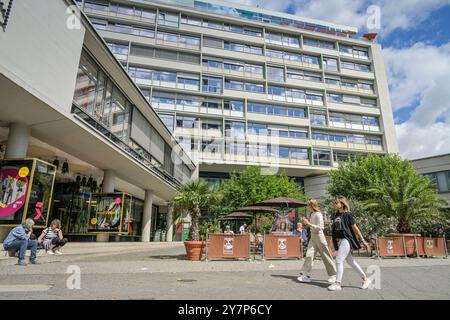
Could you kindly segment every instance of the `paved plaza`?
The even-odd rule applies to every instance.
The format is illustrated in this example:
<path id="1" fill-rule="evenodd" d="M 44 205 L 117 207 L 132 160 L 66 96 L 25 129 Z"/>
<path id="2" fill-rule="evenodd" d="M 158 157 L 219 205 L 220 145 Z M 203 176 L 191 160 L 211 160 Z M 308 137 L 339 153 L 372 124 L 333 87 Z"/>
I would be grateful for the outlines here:
<path id="1" fill-rule="evenodd" d="M 65 251 L 65 255 L 57 257 L 40 256 L 41 264 L 22 267 L 14 265 L 15 259 L 2 256 L 0 260 L 0 299 L 176 299 L 237 299 L 241 300 L 262 299 L 272 300 L 297 299 L 450 299 L 450 260 L 441 258 L 425 259 L 375 259 L 364 257 L 355 257 L 366 270 L 370 265 L 380 267 L 381 288 L 377 290 L 359 290 L 360 280 L 353 270 L 346 268 L 344 276 L 343 288 L 341 292 L 327 292 L 326 274 L 321 261 L 316 261 L 312 275 L 314 281 L 308 285 L 295 281 L 303 261 L 293 260 L 242 261 L 210 261 L 192 262 L 184 260 L 184 248 L 182 243 L 153 243 L 149 244 L 135 243 L 69 243 Z M 73 267 L 80 270 L 80 289 L 69 290 L 67 284 L 69 277 L 73 275 Z"/>

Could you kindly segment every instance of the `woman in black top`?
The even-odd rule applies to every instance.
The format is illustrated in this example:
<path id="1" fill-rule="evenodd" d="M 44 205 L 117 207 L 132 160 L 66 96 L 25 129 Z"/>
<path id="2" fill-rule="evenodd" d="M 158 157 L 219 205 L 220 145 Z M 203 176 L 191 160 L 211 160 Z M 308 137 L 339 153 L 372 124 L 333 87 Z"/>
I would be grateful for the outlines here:
<path id="1" fill-rule="evenodd" d="M 341 290 L 341 285 L 344 268 L 343 264 L 344 260 L 359 273 L 363 280 L 363 284 L 360 289 L 368 289 L 371 283 L 358 263 L 354 261 L 351 252 L 358 249 L 361 247 L 357 239 L 359 238 L 369 251 L 369 245 L 365 240 L 356 224 L 354 219 L 350 212 L 350 207 L 345 197 L 337 197 L 335 200 L 335 206 L 336 212 L 332 222 L 332 238 L 336 253 L 336 270 L 337 268 L 336 282 L 327 288 L 332 291 Z"/>

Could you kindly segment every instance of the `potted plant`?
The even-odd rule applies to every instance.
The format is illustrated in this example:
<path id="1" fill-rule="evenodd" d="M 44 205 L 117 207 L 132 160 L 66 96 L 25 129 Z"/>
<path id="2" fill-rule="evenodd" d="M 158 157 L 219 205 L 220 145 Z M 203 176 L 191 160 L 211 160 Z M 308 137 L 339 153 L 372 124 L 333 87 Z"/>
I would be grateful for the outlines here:
<path id="1" fill-rule="evenodd" d="M 189 235 L 189 240 L 184 242 L 188 260 L 200 260 L 205 242 L 200 240 L 199 219 L 202 211 L 207 209 L 218 202 L 219 198 L 219 194 L 211 191 L 211 187 L 205 180 L 196 180 L 195 181 L 191 181 L 181 186 L 178 190 L 178 194 L 171 200 L 169 205 L 173 207 L 174 212 L 188 212 L 191 217 L 191 225 Z"/>

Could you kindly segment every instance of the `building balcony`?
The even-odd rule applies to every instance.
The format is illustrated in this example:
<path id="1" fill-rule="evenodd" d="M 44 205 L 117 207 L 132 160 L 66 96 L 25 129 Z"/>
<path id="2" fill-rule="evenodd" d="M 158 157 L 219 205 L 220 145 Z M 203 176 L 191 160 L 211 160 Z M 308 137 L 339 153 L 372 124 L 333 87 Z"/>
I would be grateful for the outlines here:
<path id="1" fill-rule="evenodd" d="M 137 56 L 133 55 L 129 55 L 128 62 L 133 65 L 139 65 L 148 66 L 156 68 L 161 68 L 161 66 L 173 70 L 183 71 L 196 72 L 200 73 L 202 69 L 200 65 L 196 64 L 189 63 L 185 63 L 180 61 L 172 60 L 161 59 L 150 57 Z"/>
<path id="2" fill-rule="evenodd" d="M 130 42 L 130 41 L 134 43 L 139 44 L 154 46 L 156 42 L 155 43 L 155 38 L 140 36 L 141 35 L 136 35 L 129 33 L 125 33 L 108 30 L 97 30 L 100 35 L 105 39 L 114 40 L 119 40 L 125 42 Z"/>
<path id="3" fill-rule="evenodd" d="M 200 49 L 200 45 L 188 44 L 189 43 L 179 42 L 174 42 L 162 39 L 156 39 L 156 44 L 158 45 L 171 47 L 176 48 L 186 49 L 188 50 L 199 51 Z"/>
<path id="4" fill-rule="evenodd" d="M 346 104 L 342 103 L 337 103 L 327 102 L 327 106 L 329 110 L 338 111 L 340 111 L 346 113 L 353 113 L 369 115 L 380 116 L 381 112 L 379 108 L 377 107 L 367 107 L 359 105 Z"/>
<path id="5" fill-rule="evenodd" d="M 207 66 L 203 66 L 203 72 L 218 73 L 220 74 L 233 76 L 242 79 L 242 78 L 247 79 L 255 79 L 264 80 L 264 75 L 262 74 L 247 72 L 243 71 L 231 70 L 223 68 L 219 68 Z"/>
<path id="6" fill-rule="evenodd" d="M 267 123 L 287 125 L 295 126 L 306 127 L 310 125 L 310 121 L 309 118 L 299 118 L 284 116 L 279 116 L 266 114 L 254 113 L 247 112 L 247 120 L 252 121 Z"/>
<path id="7" fill-rule="evenodd" d="M 324 55 L 331 56 L 337 58 L 339 54 L 339 52 L 335 49 L 322 48 L 313 46 L 306 45 L 304 44 L 302 49 L 306 51 L 306 52 Z"/>
<path id="8" fill-rule="evenodd" d="M 346 123 L 333 121 L 329 120 L 329 126 L 333 128 L 354 130 L 370 132 L 381 132 L 381 130 L 379 126 L 363 124 L 350 123 Z"/>
<path id="9" fill-rule="evenodd" d="M 340 71 L 341 74 L 344 75 L 357 78 L 367 79 L 374 80 L 375 78 L 375 76 L 373 72 L 367 72 L 350 69 L 341 68 Z"/>
<path id="10" fill-rule="evenodd" d="M 122 21 L 132 22 L 145 23 L 146 25 L 151 24 L 155 25 L 155 18 L 148 18 L 140 16 L 130 15 L 114 12 L 108 10 L 108 11 L 97 10 L 95 9 L 85 7 L 83 10 L 88 16 L 94 15 L 100 17 L 105 18 L 109 18 L 118 19 Z"/>
<path id="11" fill-rule="evenodd" d="M 234 32 L 230 32 L 222 30 L 205 27 L 186 24 L 181 23 L 179 29 L 181 31 L 186 31 L 190 33 L 195 33 L 222 39 L 226 39 L 228 40 L 241 42 L 251 44 L 260 45 L 264 44 L 264 38 L 252 36 L 244 34 Z"/>
<path id="12" fill-rule="evenodd" d="M 320 65 L 318 64 L 314 64 L 296 60 L 285 59 L 266 56 L 266 60 L 267 62 L 271 62 L 279 64 L 285 64 L 289 66 L 292 66 L 304 68 L 316 70 L 320 70 Z"/>
<path id="13" fill-rule="evenodd" d="M 300 86 L 298 87 L 316 90 L 322 90 L 326 87 L 325 86 L 323 82 L 313 81 L 300 80 L 300 79 L 287 78 L 286 80 L 286 84 L 296 86 Z"/>
<path id="14" fill-rule="evenodd" d="M 328 89 L 330 89 L 338 91 L 347 93 L 369 95 L 367 96 L 376 97 L 376 95 L 374 90 L 360 88 L 358 87 L 354 87 L 338 85 L 326 83 L 324 86 Z"/>
<path id="15" fill-rule="evenodd" d="M 339 149 L 348 149 L 362 151 L 366 151 L 383 152 L 383 147 L 379 145 L 363 144 L 354 143 L 348 142 L 343 142 L 324 140 L 319 140 L 313 139 L 311 144 L 315 147 L 327 147 Z"/>
<path id="16" fill-rule="evenodd" d="M 203 55 L 208 55 L 221 57 L 230 59 L 239 60 L 243 60 L 251 62 L 263 63 L 266 61 L 266 57 L 262 55 L 253 54 L 242 52 L 222 49 L 218 48 L 207 47 L 203 46 L 202 51 Z"/>

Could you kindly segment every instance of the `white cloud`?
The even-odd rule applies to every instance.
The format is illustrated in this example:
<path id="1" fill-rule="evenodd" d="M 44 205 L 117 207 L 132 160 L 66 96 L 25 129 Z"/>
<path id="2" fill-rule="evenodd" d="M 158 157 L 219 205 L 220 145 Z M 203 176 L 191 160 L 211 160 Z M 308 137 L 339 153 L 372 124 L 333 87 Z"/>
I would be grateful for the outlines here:
<path id="1" fill-rule="evenodd" d="M 372 0 L 268 0 L 227 0 L 231 2 L 277 11 L 284 12 L 291 6 L 295 8 L 296 15 L 316 19 L 352 26 L 365 30 L 368 16 L 366 12 L 368 7 L 375 4 L 381 8 L 381 29 L 379 33 L 385 36 L 397 29 L 405 30 L 414 28 L 427 19 L 432 12 L 446 5 L 450 5 L 450 0 Z"/>
<path id="2" fill-rule="evenodd" d="M 422 43 L 418 43 L 411 47 L 402 49 L 386 48 L 384 52 L 386 65 L 390 86 L 391 99 L 393 103 L 393 108 L 398 110 L 416 104 L 417 106 L 407 121 L 396 126 L 400 152 L 403 157 L 411 159 L 450 152 L 450 42 L 439 47 Z"/>
<path id="3" fill-rule="evenodd" d="M 396 126 L 396 130 L 400 149 L 400 153 L 403 158 L 410 159 L 414 159 L 436 155 L 450 153 L 450 122 L 444 123 L 436 123 L 429 126 L 420 126 L 415 124 L 414 122 L 409 121 Z"/>
<path id="4" fill-rule="evenodd" d="M 449 75 L 450 67 L 450 43 L 440 47 L 429 45 L 422 43 L 417 43 L 411 47 L 401 49 L 391 48 L 385 48 L 383 52 L 385 60 L 386 70 L 389 80 L 392 102 L 395 111 L 411 105 L 416 101 L 421 101 L 425 96 L 431 90 L 438 85 L 442 85 L 442 91 L 446 91 L 443 77 L 444 78 Z"/>
<path id="5" fill-rule="evenodd" d="M 362 30 L 367 30 L 366 25 L 368 17 L 366 12 L 368 7 L 375 4 L 381 8 L 381 27 L 380 34 L 386 36 L 393 31 L 397 29 L 401 29 L 405 30 L 414 28 L 426 19 L 434 11 L 446 5 L 450 5 L 450 0 L 398 0 L 394 1 L 390 0 L 377 0 L 373 1 L 363 0 L 307 0 L 296 2 L 296 13 L 300 16 L 314 18 L 357 27 Z"/>

